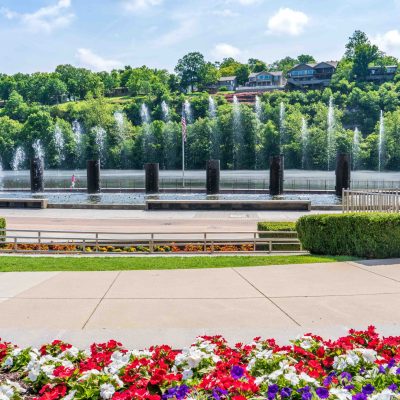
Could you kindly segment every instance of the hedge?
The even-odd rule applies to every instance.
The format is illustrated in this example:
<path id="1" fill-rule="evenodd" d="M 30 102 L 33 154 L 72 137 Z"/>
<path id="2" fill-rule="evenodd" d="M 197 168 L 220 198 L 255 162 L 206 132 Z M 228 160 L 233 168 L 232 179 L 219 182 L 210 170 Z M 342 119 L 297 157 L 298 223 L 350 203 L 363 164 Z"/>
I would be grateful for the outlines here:
<path id="1" fill-rule="evenodd" d="M 283 238 L 290 238 L 297 237 L 296 228 L 296 222 L 258 222 L 258 231 L 274 231 L 267 234 L 260 234 L 261 239 L 262 238 L 278 237 Z M 273 244 L 273 250 L 280 251 L 296 251 L 300 250 L 299 246 L 294 244 Z M 293 233 L 281 233 L 287 231 L 291 232 Z"/>
<path id="2" fill-rule="evenodd" d="M 299 219 L 296 225 L 296 229 L 300 240 L 304 248 L 314 254 L 328 255 L 341 255 L 362 257 L 369 258 L 379 258 L 400 257 L 400 214 L 376 213 L 351 213 L 347 214 L 333 214 L 311 215 L 304 216 Z"/>
<path id="3" fill-rule="evenodd" d="M 6 228 L 6 222 L 5 218 L 0 218 L 0 237 L 1 236 L 5 235 L 5 232 L 1 231 L 1 230 Z M 0 239 L 0 241 L 5 241 L 4 237 L 3 239 Z"/>

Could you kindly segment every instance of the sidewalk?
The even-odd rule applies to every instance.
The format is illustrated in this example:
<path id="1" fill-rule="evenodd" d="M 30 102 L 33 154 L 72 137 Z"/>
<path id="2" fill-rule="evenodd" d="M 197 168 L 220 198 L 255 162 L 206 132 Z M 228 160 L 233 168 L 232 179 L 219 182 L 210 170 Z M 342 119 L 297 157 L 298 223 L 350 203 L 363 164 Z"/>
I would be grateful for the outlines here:
<path id="1" fill-rule="evenodd" d="M 154 344 L 166 343 L 178 348 L 188 345 L 199 334 L 221 334 L 231 341 L 250 341 L 254 336 L 274 337 L 283 342 L 297 335 L 310 331 L 329 337 L 334 337 L 344 333 L 349 328 L 364 328 L 373 323 L 384 335 L 400 333 L 400 259 L 370 262 L 315 264 L 219 269 L 108 272 L 61 272 L 0 273 L 0 337 L 20 345 L 37 345 L 59 337 L 80 346 L 85 346 L 94 341 L 102 341 L 112 338 L 122 341 L 126 346 L 142 348 Z"/>

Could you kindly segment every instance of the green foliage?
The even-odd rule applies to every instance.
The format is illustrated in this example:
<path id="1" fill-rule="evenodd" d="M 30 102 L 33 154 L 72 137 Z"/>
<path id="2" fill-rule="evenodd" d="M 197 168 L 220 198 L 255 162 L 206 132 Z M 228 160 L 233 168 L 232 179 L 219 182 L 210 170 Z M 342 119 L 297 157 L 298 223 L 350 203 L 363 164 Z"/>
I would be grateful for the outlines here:
<path id="1" fill-rule="evenodd" d="M 354 256 L 369 258 L 379 258 L 400 257 L 400 215 L 396 214 L 372 213 L 351 213 L 346 214 L 307 215 L 300 218 L 297 223 L 296 228 L 301 242 L 304 248 L 315 254 L 322 254 Z"/>
<path id="2" fill-rule="evenodd" d="M 260 237 L 265 238 L 297 238 L 296 225 L 294 222 L 258 222 L 257 227 L 258 231 L 270 231 L 264 234 L 260 234 Z M 299 246 L 295 244 L 273 244 L 273 250 L 278 251 L 293 251 L 300 250 Z M 265 250 L 269 250 L 266 247 Z"/>

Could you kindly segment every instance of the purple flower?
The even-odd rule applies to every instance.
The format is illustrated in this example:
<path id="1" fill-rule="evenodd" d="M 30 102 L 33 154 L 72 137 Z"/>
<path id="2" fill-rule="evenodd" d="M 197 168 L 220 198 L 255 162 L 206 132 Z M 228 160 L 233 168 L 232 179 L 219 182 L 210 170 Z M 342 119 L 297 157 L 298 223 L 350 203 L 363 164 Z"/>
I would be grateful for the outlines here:
<path id="1" fill-rule="evenodd" d="M 358 393 L 352 396 L 352 400 L 367 400 L 367 398 L 366 394 L 362 393 Z"/>
<path id="2" fill-rule="evenodd" d="M 236 379 L 240 379 L 244 374 L 244 369 L 242 367 L 238 366 L 233 366 L 231 370 L 231 374 L 232 378 Z"/>
<path id="3" fill-rule="evenodd" d="M 343 380 L 347 380 L 349 383 L 352 379 L 352 375 L 349 373 L 345 371 L 346 372 L 342 372 L 341 375 L 340 375 Z"/>
<path id="4" fill-rule="evenodd" d="M 280 393 L 282 398 L 290 397 L 292 393 L 292 389 L 290 387 L 286 387 L 282 389 Z"/>
<path id="5" fill-rule="evenodd" d="M 312 393 L 310 392 L 310 388 L 307 386 L 304 387 L 297 390 L 299 391 L 297 392 L 301 393 L 302 397 L 302 400 L 311 400 L 312 398 Z"/>
<path id="6" fill-rule="evenodd" d="M 329 397 L 329 390 L 323 387 L 319 387 L 316 389 L 316 393 L 320 399 L 325 399 Z"/>
<path id="7" fill-rule="evenodd" d="M 391 369 L 389 368 L 395 367 L 393 366 L 397 363 L 396 362 L 394 359 L 391 359 L 388 364 L 387 367 L 387 368 Z"/>
<path id="8" fill-rule="evenodd" d="M 397 385 L 393 383 L 394 384 L 389 385 L 388 388 L 389 389 L 393 391 L 397 391 L 398 387 Z"/>
<path id="9" fill-rule="evenodd" d="M 269 400 L 270 400 L 274 399 L 276 395 L 279 391 L 279 386 L 275 384 L 273 384 L 268 387 L 267 395 Z"/>
<path id="10" fill-rule="evenodd" d="M 336 373 L 332 372 L 324 379 L 323 384 L 325 386 L 329 386 L 331 383 L 335 375 L 335 374 Z"/>
<path id="11" fill-rule="evenodd" d="M 216 400 L 221 400 L 221 398 L 222 396 L 226 396 L 228 393 L 228 391 L 224 389 L 217 387 L 212 392 L 213 398 Z"/>
<path id="12" fill-rule="evenodd" d="M 400 375 L 400 368 L 397 368 L 396 370 L 396 374 L 399 375 Z"/>
<path id="13" fill-rule="evenodd" d="M 379 371 L 380 372 L 378 373 L 385 374 L 385 372 L 386 372 L 384 367 L 381 365 L 380 365 L 378 369 Z"/>
<path id="14" fill-rule="evenodd" d="M 190 391 L 189 387 L 185 385 L 181 385 L 181 386 L 174 387 L 169 389 L 163 394 L 162 399 L 165 400 L 173 398 L 175 398 L 178 400 L 183 400 L 186 396 L 189 391 Z"/>
<path id="15" fill-rule="evenodd" d="M 363 393 L 367 395 L 371 394 L 375 391 L 375 387 L 373 385 L 369 384 L 368 384 L 364 386 L 363 385 L 362 392 Z"/>
<path id="16" fill-rule="evenodd" d="M 345 389 L 350 391 L 353 390 L 355 386 L 353 385 L 345 385 L 344 387 Z"/>

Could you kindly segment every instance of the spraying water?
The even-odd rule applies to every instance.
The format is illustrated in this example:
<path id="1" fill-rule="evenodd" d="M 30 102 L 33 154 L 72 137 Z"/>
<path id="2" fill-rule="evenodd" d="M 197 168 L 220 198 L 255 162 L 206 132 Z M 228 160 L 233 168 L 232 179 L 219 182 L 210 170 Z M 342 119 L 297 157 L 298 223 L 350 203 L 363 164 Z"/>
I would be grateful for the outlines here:
<path id="1" fill-rule="evenodd" d="M 335 139 L 334 135 L 335 131 L 335 123 L 334 108 L 333 97 L 331 96 L 329 100 L 328 114 L 327 119 L 327 167 L 328 171 L 330 170 L 331 166 L 331 158 L 335 148 Z"/>
<path id="2" fill-rule="evenodd" d="M 54 134 L 54 140 L 56 151 L 59 157 L 59 161 L 62 161 L 64 158 L 64 140 L 63 133 L 59 125 L 57 124 L 55 125 Z"/>
<path id="3" fill-rule="evenodd" d="M 40 159 L 40 160 L 44 161 L 45 155 L 43 147 L 41 143 L 40 139 L 36 139 L 33 143 L 32 146 L 34 151 L 34 155 L 35 157 Z"/>
<path id="4" fill-rule="evenodd" d="M 305 168 L 308 158 L 308 149 L 309 133 L 306 119 L 302 116 L 301 136 L 302 146 L 302 169 L 306 169 Z"/>
<path id="5" fill-rule="evenodd" d="M 118 133 L 121 138 L 124 136 L 124 129 L 125 125 L 124 114 L 122 111 L 117 111 L 113 114 L 117 127 Z"/>
<path id="6" fill-rule="evenodd" d="M 243 144 L 243 139 L 242 118 L 240 104 L 238 99 L 236 95 L 233 98 L 233 137 L 234 141 L 233 150 L 233 154 L 234 168 L 236 169 L 240 168 L 241 162 L 241 151 Z"/>
<path id="7" fill-rule="evenodd" d="M 24 150 L 21 148 L 23 147 L 18 147 L 14 153 L 12 160 L 11 166 L 13 171 L 17 171 L 21 168 L 23 163 L 25 160 L 26 156 Z"/>
<path id="8" fill-rule="evenodd" d="M 188 123 L 193 123 L 193 115 L 191 105 L 189 101 L 187 100 L 185 100 L 184 105 L 184 110 L 186 119 Z"/>
<path id="9" fill-rule="evenodd" d="M 279 117 L 279 127 L 280 133 L 279 144 L 280 152 L 282 152 L 282 144 L 286 143 L 285 142 L 285 105 L 282 101 L 280 104 Z"/>
<path id="10" fill-rule="evenodd" d="M 147 123 L 147 124 L 151 122 L 150 114 L 149 111 L 148 107 L 144 102 L 141 106 L 140 115 L 141 115 L 142 123 Z"/>
<path id="11" fill-rule="evenodd" d="M 360 133 L 357 127 L 354 130 L 353 138 L 352 151 L 353 166 L 353 170 L 356 170 L 358 166 L 359 157 L 360 153 Z"/>
<path id="12" fill-rule="evenodd" d="M 79 146 L 80 146 L 82 142 L 82 138 L 83 132 L 82 126 L 78 120 L 74 120 L 72 123 L 72 128 L 74 135 L 74 140 L 79 150 Z"/>
<path id="13" fill-rule="evenodd" d="M 255 99 L 255 112 L 258 120 L 261 121 L 262 119 L 262 104 L 260 99 L 259 96 L 256 96 Z"/>
<path id="14" fill-rule="evenodd" d="M 214 119 L 215 118 L 217 117 L 217 111 L 215 101 L 213 97 L 211 96 L 209 96 L 209 108 L 208 110 L 210 118 Z"/>
<path id="15" fill-rule="evenodd" d="M 95 142 L 97 149 L 99 159 L 101 160 L 104 158 L 105 146 L 106 133 L 105 129 L 99 126 L 95 126 L 97 127 L 92 128 L 92 130 L 95 136 Z"/>
<path id="16" fill-rule="evenodd" d="M 164 101 L 162 101 L 161 106 L 163 118 L 164 122 L 168 122 L 170 119 L 170 112 L 168 104 Z"/>
<path id="17" fill-rule="evenodd" d="M 379 173 L 384 167 L 385 145 L 385 134 L 384 117 L 383 112 L 381 109 L 380 116 L 379 133 L 378 152 L 378 156 L 379 160 L 378 163 L 378 167 Z"/>

